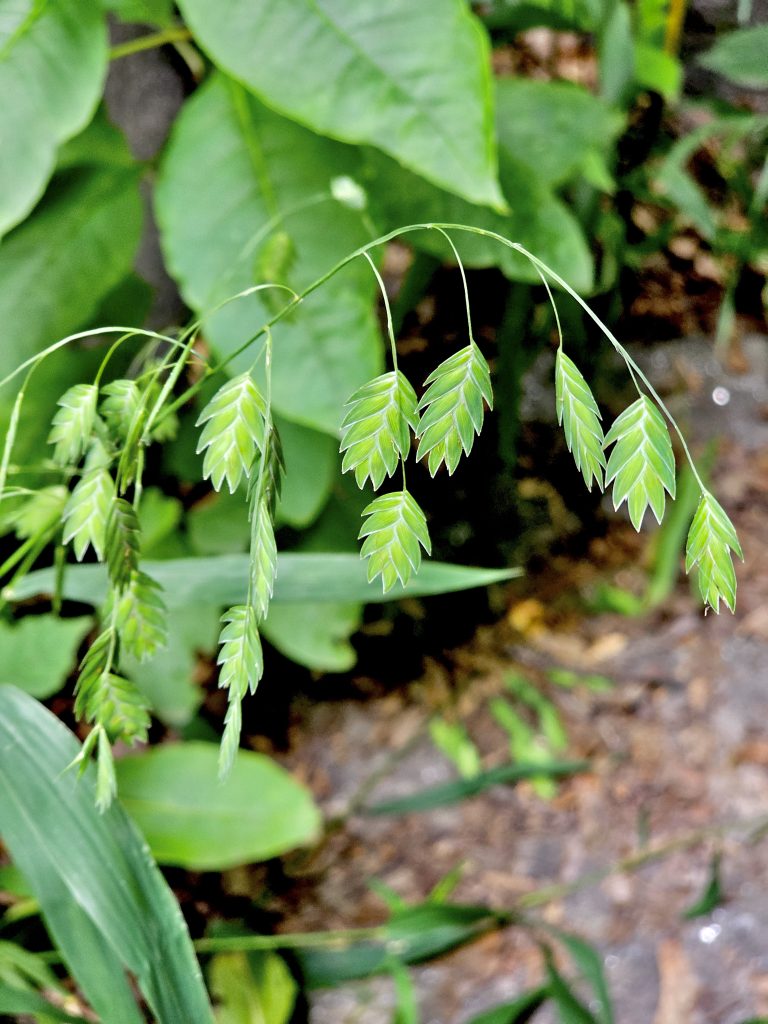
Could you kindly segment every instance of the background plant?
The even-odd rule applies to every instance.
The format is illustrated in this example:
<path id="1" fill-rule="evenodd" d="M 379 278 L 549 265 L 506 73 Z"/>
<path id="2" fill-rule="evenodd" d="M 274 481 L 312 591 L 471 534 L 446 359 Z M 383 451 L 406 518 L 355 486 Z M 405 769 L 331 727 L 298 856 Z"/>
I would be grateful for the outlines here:
<path id="1" fill-rule="evenodd" d="M 472 448 L 497 390 L 500 456 L 513 464 L 521 372 L 563 319 L 568 354 L 558 348 L 557 406 L 568 446 L 588 484 L 612 482 L 615 504 L 626 502 L 637 526 L 649 506 L 659 519 L 676 486 L 667 427 L 648 388 L 607 435 L 616 447 L 607 454 L 584 343 L 591 315 L 583 305 L 549 301 L 549 285 L 596 297 L 609 324 L 627 245 L 614 197 L 629 180 L 620 136 L 647 90 L 673 101 L 680 88 L 675 7 L 660 13 L 653 5 L 486 5 L 475 14 L 463 3 L 389 6 L 385 20 L 371 3 L 319 24 L 314 11 L 293 2 L 272 18 L 269 4 L 233 2 L 223 20 L 198 0 L 106 3 L 113 16 L 151 26 L 151 34 L 108 50 L 104 8 L 94 1 L 56 0 L 48 5 L 17 4 L 0 26 L 0 87 L 9 100 L 0 114 L 0 133 L 28 158 L 0 161 L 0 310 L 4 324 L 3 377 L 27 361 L 28 371 L 3 390 L 6 444 L 0 470 L 6 589 L 0 644 L 13 653 L 2 679 L 44 699 L 55 694 L 80 658 L 76 713 L 91 725 L 77 759 L 88 775 L 90 754 L 98 754 L 97 795 L 106 806 L 118 784 L 146 835 L 159 823 L 141 812 L 145 799 L 211 756 L 192 747 L 170 768 L 147 753 L 112 766 L 111 742 L 145 739 L 152 714 L 172 729 L 192 723 L 202 692 L 190 681 L 198 652 L 219 650 L 219 680 L 229 695 L 222 769 L 238 772 L 241 700 L 259 682 L 261 636 L 289 656 L 322 671 L 349 668 L 356 656 L 349 642 L 373 593 L 352 554 L 359 513 L 365 509 L 369 576 L 417 595 L 478 584 L 508 576 L 425 562 L 430 514 L 397 479 L 415 434 L 431 475 L 455 471 Z M 190 92 L 159 162 L 137 162 L 100 103 L 108 60 L 163 43 L 185 64 Z M 409 312 L 444 262 L 457 267 L 467 295 L 467 270 L 487 270 L 503 299 L 495 350 L 467 324 L 455 352 L 434 354 L 426 389 L 398 369 L 396 338 Z M 592 34 L 598 59 L 598 88 L 490 74 L 490 50 L 535 23 Z M 152 294 L 131 269 L 142 230 L 141 188 L 152 184 L 165 259 L 193 315 L 187 330 L 144 328 Z M 731 554 L 741 549 L 725 514 L 700 479 L 688 556 L 711 606 L 736 599 Z M 411 221 L 471 225 L 480 232 L 423 230 L 406 235 L 412 253 L 390 310 L 383 248 L 350 261 L 298 304 L 291 301 L 357 249 Z M 313 839 L 317 825 L 303 793 L 288 789 L 284 798 L 298 824 L 273 847 L 235 846 L 244 859 L 265 857 Z M 678 182 L 690 148 L 667 153 L 658 175 L 679 215 L 707 220 Z M 725 229 L 709 234 L 722 251 L 759 270 L 760 240 L 747 249 Z M 152 846 L 173 862 L 200 867 L 211 852 L 189 853 L 195 811 L 188 809 L 183 853 L 168 854 L 159 831 Z M 7 604 L 43 592 L 52 594 L 52 614 L 17 617 Z M 217 966 L 214 989 L 225 989 L 227 977 L 280 968 L 232 959 Z M 753 214 L 764 200 L 764 175 L 739 180 L 739 201 Z M 734 120 L 713 135 L 759 141 L 763 122 Z M 330 63 L 349 60 L 354 89 L 327 78 Z M 64 571 L 67 544 L 79 560 L 105 562 L 109 582 L 91 563 Z M 41 56 L 53 49 L 69 70 L 62 80 Z M 389 964 L 406 1008 L 409 989 L 400 968 Z M 376 314 L 378 288 L 390 337 L 383 341 Z M 368 491 L 359 497 L 341 481 L 345 469 Z M 98 626 L 87 616 L 64 601 L 99 607 Z M 38 354 L 73 332 L 79 334 L 42 361 Z M 296 48 L 307 26 L 316 40 L 310 53 Z M 248 346 L 263 324 L 281 314 L 279 324 Z M 42 576 L 25 577 L 38 560 L 53 564 Z M 525 344 L 518 344 L 525 319 L 535 325 Z M 725 43 L 710 61 L 729 63 Z"/>

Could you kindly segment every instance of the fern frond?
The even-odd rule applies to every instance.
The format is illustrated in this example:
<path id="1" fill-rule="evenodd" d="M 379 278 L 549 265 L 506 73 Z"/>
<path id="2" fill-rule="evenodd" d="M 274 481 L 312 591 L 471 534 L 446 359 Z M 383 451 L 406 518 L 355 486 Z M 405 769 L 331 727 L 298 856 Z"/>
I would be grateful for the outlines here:
<path id="1" fill-rule="evenodd" d="M 685 569 L 688 574 L 694 567 L 698 569 L 698 584 L 703 601 L 718 614 L 721 597 L 731 612 L 735 611 L 737 582 L 731 555 L 731 551 L 743 560 L 743 554 L 736 530 L 725 512 L 710 492 L 703 492 L 687 537 Z"/>
<path id="2" fill-rule="evenodd" d="M 103 399 L 100 404 L 100 412 L 110 431 L 118 442 L 125 443 L 129 436 L 133 424 L 142 407 L 142 396 L 141 391 L 136 381 L 131 379 L 118 379 L 108 384 L 102 388 Z"/>
<path id="3" fill-rule="evenodd" d="M 555 382 L 556 390 L 556 406 L 558 422 L 563 428 L 568 449 L 572 453 L 577 469 L 581 471 L 588 489 L 591 490 L 593 479 L 603 491 L 603 474 L 606 464 L 603 448 L 604 435 L 600 422 L 601 414 L 590 389 L 577 367 L 562 349 L 558 349 L 556 360 Z"/>
<path id="4" fill-rule="evenodd" d="M 231 695 L 237 695 L 241 698 L 249 691 L 254 694 L 263 672 L 263 657 L 255 608 L 247 605 L 233 606 L 224 614 L 221 621 L 224 625 L 219 637 L 220 649 L 217 662 L 220 668 L 218 686 L 229 690 Z"/>
<path id="5" fill-rule="evenodd" d="M 443 461 L 450 475 L 454 472 L 461 458 L 462 450 L 468 455 L 473 447 L 475 435 L 480 433 L 484 417 L 484 403 L 493 408 L 493 398 L 488 364 L 476 344 L 471 343 L 439 365 L 426 380 L 428 387 L 418 405 L 421 415 L 417 428 L 418 443 L 417 460 L 427 455 L 430 474 L 434 476 Z"/>
<path id="6" fill-rule="evenodd" d="M 631 521 L 636 530 L 640 530 L 646 509 L 650 507 L 658 522 L 662 522 L 665 506 L 665 491 L 674 499 L 676 489 L 674 456 L 668 431 L 662 415 L 654 403 L 646 396 L 642 396 L 617 418 L 604 440 L 604 450 L 614 444 L 606 469 L 606 486 L 613 481 L 613 502 L 616 509 L 626 500 Z"/>
<path id="7" fill-rule="evenodd" d="M 132 573 L 128 584 L 119 596 L 116 617 L 116 626 L 120 638 L 122 650 L 139 661 L 143 661 L 151 657 L 167 644 L 166 607 L 161 597 L 162 587 L 153 578 L 138 569 Z"/>
<path id="8" fill-rule="evenodd" d="M 123 498 L 114 498 L 110 506 L 106 528 L 105 555 L 109 576 L 115 588 L 119 590 L 127 585 L 138 568 L 140 541 L 140 527 L 136 512 L 132 505 Z"/>
<path id="9" fill-rule="evenodd" d="M 346 411 L 341 425 L 342 435 L 340 450 L 344 454 L 342 472 L 354 470 L 357 484 L 361 489 L 369 478 L 374 488 L 378 489 L 385 478 L 393 475 L 400 459 L 406 457 L 410 448 L 410 430 L 416 430 L 418 421 L 416 394 L 406 377 L 400 371 L 390 371 L 370 381 L 357 390 L 346 403 Z"/>
<path id="10" fill-rule="evenodd" d="M 82 476 L 69 497 L 63 513 L 64 530 L 63 535 L 64 543 L 72 542 L 77 560 L 82 560 L 89 546 L 93 548 L 99 560 L 103 560 L 109 511 L 115 495 L 114 481 L 106 467 L 108 460 L 100 443 L 95 443 L 91 448 Z"/>
<path id="11" fill-rule="evenodd" d="M 231 493 L 235 491 L 243 476 L 248 477 L 257 452 L 264 449 L 266 407 L 264 399 L 249 374 L 245 373 L 230 380 L 220 388 L 202 412 L 195 425 L 204 425 L 197 447 L 198 454 L 205 451 L 203 475 L 211 480 L 213 486 L 218 492 L 226 479 Z"/>
<path id="12" fill-rule="evenodd" d="M 424 513 L 410 494 L 406 490 L 386 494 L 377 498 L 364 509 L 363 516 L 368 517 L 359 534 L 359 539 L 365 538 L 361 551 L 361 556 L 368 559 L 368 578 L 369 582 L 380 576 L 385 594 L 399 580 L 404 586 L 421 565 L 421 547 L 429 554 L 432 550 Z"/>

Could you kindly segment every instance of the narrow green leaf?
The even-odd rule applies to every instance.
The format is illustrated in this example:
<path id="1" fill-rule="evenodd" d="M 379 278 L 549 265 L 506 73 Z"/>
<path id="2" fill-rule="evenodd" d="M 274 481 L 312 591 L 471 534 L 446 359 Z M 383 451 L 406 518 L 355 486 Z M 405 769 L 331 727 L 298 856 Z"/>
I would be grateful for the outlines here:
<path id="1" fill-rule="evenodd" d="M 60 467 L 75 466 L 89 447 L 96 413 L 97 388 L 93 385 L 78 384 L 68 390 L 58 401 L 59 408 L 54 418 L 48 441 L 55 446 L 52 458 Z"/>
<path id="2" fill-rule="evenodd" d="M 599 951 L 579 937 L 574 935 L 557 931 L 558 937 L 568 951 L 575 966 L 593 990 L 599 1009 L 595 1014 L 598 1024 L 614 1024 L 615 1019 L 612 1002 L 603 966 L 603 958 Z"/>
<path id="3" fill-rule="evenodd" d="M 417 459 L 428 456 L 429 470 L 433 478 L 441 464 L 445 464 L 450 475 L 454 472 L 463 453 L 470 454 L 475 436 L 479 434 L 483 425 L 485 403 L 492 409 L 493 399 L 488 364 L 476 344 L 471 343 L 440 364 L 426 379 L 427 390 L 419 401 L 420 418 L 417 429 L 418 443 Z"/>
<path id="4" fill-rule="evenodd" d="M 525 993 L 513 1001 L 494 1007 L 471 1018 L 466 1024 L 525 1024 L 533 1015 L 549 998 L 549 989 L 545 986 Z"/>
<path id="5" fill-rule="evenodd" d="M 478 795 L 492 786 L 513 783 L 523 780 L 540 777 L 563 777 L 588 770 L 588 762 L 560 762 L 552 761 L 544 765 L 528 764 L 506 764 L 480 773 L 471 778 L 459 780 L 424 789 L 410 796 L 384 801 L 365 807 L 365 813 L 374 815 L 410 813 L 424 811 L 454 803 Z"/>
<path id="6" fill-rule="evenodd" d="M 273 603 L 334 602 L 380 602 L 409 596 L 413 597 L 452 592 L 508 581 L 521 575 L 520 568 L 491 569 L 427 561 L 421 568 L 417 577 L 411 577 L 406 586 L 396 584 L 387 594 L 368 582 L 365 568 L 357 554 L 281 552 L 278 557 L 278 568 Z M 244 602 L 247 595 L 249 557 L 246 553 L 213 557 L 172 559 L 144 563 L 144 567 L 161 586 L 169 609 L 204 603 L 230 605 Z M 69 565 L 64 575 L 63 597 L 89 604 L 100 603 L 106 595 L 106 576 L 103 567 L 90 565 Z M 52 569 L 43 569 L 30 574 L 4 591 L 7 600 L 18 601 L 43 593 L 53 593 L 55 578 Z"/>
<path id="7" fill-rule="evenodd" d="M 413 574 L 418 572 L 421 562 L 421 548 L 430 553 L 431 545 L 424 513 L 406 490 L 379 496 L 363 510 L 363 516 L 368 519 L 360 530 L 359 539 L 365 538 L 361 550 L 362 557 L 368 560 L 368 581 L 373 582 L 377 577 L 381 577 L 384 593 L 388 592 L 398 581 L 405 586 Z"/>
<path id="8" fill-rule="evenodd" d="M 20 1019 L 21 1014 L 26 1018 L 34 1016 L 37 1020 L 43 1020 L 47 1024 L 52 1021 L 68 1024 L 82 1024 L 84 1018 L 80 1016 L 75 1017 L 59 1009 L 37 992 L 29 989 L 19 989 L 0 981 L 0 1014 L 4 1016 L 13 1014 L 15 1019 Z"/>
<path id="9" fill-rule="evenodd" d="M 96 1012 L 105 1020 L 139 1024 L 142 1019 L 124 973 L 132 973 L 158 1024 L 177 1024 L 181 1021 L 213 1024 L 213 1017 L 184 921 L 176 901 L 124 811 L 116 802 L 102 815 L 94 807 L 95 770 L 88 766 L 82 778 L 67 769 L 81 749 L 71 734 L 50 712 L 13 687 L 0 687 L 0 801 L 3 839 L 15 863 L 21 867 L 41 908 L 53 941 Z"/>
<path id="10" fill-rule="evenodd" d="M 190 742 L 182 744 L 167 744 L 121 759 L 115 764 L 120 800 L 142 832 L 158 861 L 200 871 L 221 871 L 243 863 L 265 860 L 317 841 L 322 820 L 309 791 L 268 756 L 240 749 L 224 785 L 217 780 L 218 748 L 212 743 Z"/>
<path id="11" fill-rule="evenodd" d="M 683 920 L 693 920 L 700 917 L 709 915 L 712 911 L 723 903 L 724 897 L 720 874 L 721 854 L 716 854 L 711 858 L 709 875 L 706 885 L 700 895 L 682 914 Z"/>
<path id="12" fill-rule="evenodd" d="M 310 0 L 283 0 L 277 9 L 269 0 L 226 0 L 216 11 L 204 0 L 183 0 L 180 6 L 186 22 L 217 64 L 252 89 L 271 107 L 317 132 L 346 142 L 374 145 L 429 179 L 475 202 L 504 206 L 496 179 L 495 137 L 493 132 L 490 58 L 487 37 L 463 0 L 426 0 L 416 5 L 407 0 L 390 0 L 384 7 L 375 0 L 359 0 L 353 5 L 340 4 L 320 6 Z M 344 75 L 328 74 L 331 67 L 344 68 Z"/>
<path id="13" fill-rule="evenodd" d="M 718 614 L 721 597 L 731 612 L 735 611 L 737 582 L 730 551 L 743 559 L 743 553 L 736 531 L 725 512 L 710 492 L 704 492 L 690 527 L 686 544 L 686 573 L 697 567 L 699 587 L 703 601 Z"/>
<path id="14" fill-rule="evenodd" d="M 616 509 L 626 500 L 631 521 L 636 530 L 640 530 L 646 509 L 650 507 L 658 522 L 662 522 L 665 506 L 665 491 L 674 499 L 676 489 L 674 456 L 668 431 L 659 408 L 644 394 L 619 416 L 605 437 L 603 444 L 604 450 L 614 444 L 606 469 L 606 486 L 613 481 L 613 502 Z"/>
<path id="15" fill-rule="evenodd" d="M 591 490 L 593 480 L 597 482 L 599 488 L 603 491 L 603 474 L 606 464 L 603 448 L 604 435 L 600 422 L 601 414 L 592 393 L 580 372 L 570 358 L 560 348 L 557 353 L 555 374 L 556 394 L 556 405 L 558 421 L 563 427 L 569 451 L 573 454 L 577 469 L 581 471 L 588 489 Z"/>
<path id="16" fill-rule="evenodd" d="M 248 477 L 257 453 L 263 450 L 265 442 L 265 422 L 266 406 L 263 398 L 249 373 L 244 373 L 223 384 L 201 413 L 196 425 L 204 425 L 197 447 L 197 453 L 205 451 L 203 475 L 210 480 L 216 490 L 220 491 L 225 480 L 233 494 L 243 477 Z"/>
<path id="17" fill-rule="evenodd" d="M 416 395 L 407 379 L 401 372 L 391 371 L 370 381 L 352 395 L 346 404 L 346 411 L 341 425 L 342 435 L 340 450 L 344 455 L 342 471 L 354 470 L 357 484 L 361 489 L 369 478 L 374 488 L 378 489 L 385 478 L 393 475 L 401 458 L 406 458 L 410 449 L 410 430 L 416 430 L 418 420 Z"/>

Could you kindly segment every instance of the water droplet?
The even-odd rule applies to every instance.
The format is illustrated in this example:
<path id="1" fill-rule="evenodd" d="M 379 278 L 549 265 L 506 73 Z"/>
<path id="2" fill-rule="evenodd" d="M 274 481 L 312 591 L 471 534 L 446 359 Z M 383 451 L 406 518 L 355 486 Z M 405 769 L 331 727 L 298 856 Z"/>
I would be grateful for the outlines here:
<path id="1" fill-rule="evenodd" d="M 613 954 L 610 954 L 605 957 L 604 963 L 607 970 L 615 969 L 619 963 L 619 957 Z"/>
<path id="2" fill-rule="evenodd" d="M 728 404 L 731 398 L 730 391 L 726 388 L 722 386 L 716 386 L 713 390 L 712 395 L 712 399 L 715 404 L 719 406 L 724 406 Z"/>
<path id="3" fill-rule="evenodd" d="M 711 924 L 702 927 L 699 931 L 698 936 L 700 941 L 705 944 L 710 944 L 714 943 L 721 933 L 722 930 L 720 924 Z"/>

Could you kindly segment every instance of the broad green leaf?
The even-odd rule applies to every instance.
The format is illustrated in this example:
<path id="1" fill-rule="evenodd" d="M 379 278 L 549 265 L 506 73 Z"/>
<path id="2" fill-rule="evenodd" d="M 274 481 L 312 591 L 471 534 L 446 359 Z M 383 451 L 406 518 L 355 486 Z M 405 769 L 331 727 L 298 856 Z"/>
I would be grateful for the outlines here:
<path id="1" fill-rule="evenodd" d="M 182 0 L 180 7 L 195 36 L 219 66 L 249 86 L 268 105 L 317 132 L 347 142 L 374 145 L 424 177 L 475 202 L 499 206 L 504 204 L 496 181 L 496 155 L 492 121 L 490 57 L 486 35 L 463 0 L 390 0 L 385 6 L 374 0 L 359 0 L 351 5 L 343 0 L 283 0 L 278 6 L 268 0 L 223 0 L 215 9 L 205 0 Z"/>
<path id="2" fill-rule="evenodd" d="M 175 126 L 157 186 L 157 210 L 167 262 L 191 307 L 203 312 L 257 283 L 253 276 L 254 260 L 274 229 L 289 233 L 296 258 L 287 281 L 280 282 L 294 289 L 304 287 L 371 238 L 360 213 L 338 203 L 331 195 L 331 181 L 339 175 L 360 176 L 360 155 L 356 150 L 320 137 L 268 110 L 236 84 L 218 74 L 187 102 Z M 375 278 L 362 259 L 335 276 L 274 329 L 272 395 L 275 411 L 296 422 L 337 436 L 339 411 L 349 394 L 381 369 L 381 342 L 374 314 Z M 231 303 L 206 319 L 206 334 L 220 355 L 229 355 L 250 339 L 272 314 L 258 293 Z M 232 364 L 235 373 L 249 369 L 257 353 L 251 347 Z M 290 302 L 290 291 L 276 291 L 274 295 Z"/>
<path id="3" fill-rule="evenodd" d="M 636 530 L 640 530 L 646 509 L 650 507 L 658 522 L 662 522 L 665 506 L 665 491 L 674 499 L 676 490 L 674 454 L 666 424 L 658 408 L 646 395 L 639 398 L 617 418 L 604 439 L 604 450 L 614 445 L 607 464 L 605 482 L 606 487 L 613 481 L 613 501 L 615 510 L 626 500 L 631 521 Z"/>
<path id="4" fill-rule="evenodd" d="M 388 591 L 399 581 L 404 587 L 413 575 L 418 573 L 421 563 L 421 548 L 430 555 L 431 545 L 426 520 L 423 511 L 409 493 L 404 490 L 380 495 L 363 510 L 363 516 L 367 517 L 357 539 L 364 539 L 360 556 L 368 561 L 367 570 L 369 583 L 380 577 L 384 593 Z"/>
<path id="5" fill-rule="evenodd" d="M 515 783 L 522 780 L 540 777 L 565 777 L 588 769 L 588 762 L 561 762 L 551 761 L 544 764 L 506 764 L 480 773 L 472 777 L 427 788 L 408 796 L 382 801 L 365 807 L 365 813 L 375 815 L 403 814 L 424 811 L 458 802 L 476 795 L 495 785 Z"/>
<path id="6" fill-rule="evenodd" d="M 31 217 L 8 235 L 0 245 L 0 321 L 3 325 L 2 372 L 7 373 L 41 349 L 86 324 L 102 299 L 130 270 L 140 236 L 142 216 L 137 170 L 93 166 L 73 168 L 56 176 L 42 202 Z M 51 359 L 60 366 L 57 355 Z"/>
<path id="7" fill-rule="evenodd" d="M 81 749 L 72 735 L 47 709 L 13 687 L 0 687 L 0 833 L 14 861 L 21 867 L 39 903 L 52 938 L 95 1011 L 105 1019 L 137 1024 L 142 1018 L 123 972 L 131 972 L 159 1024 L 176 1024 L 180 1021 L 213 1022 L 213 1017 L 188 934 L 177 903 L 124 811 L 116 804 L 100 815 L 94 804 L 94 769 L 88 765 L 82 778 L 68 768 Z"/>
<path id="8" fill-rule="evenodd" d="M 721 597 L 731 611 L 735 611 L 736 593 L 736 578 L 731 556 L 731 551 L 743 559 L 743 553 L 736 531 L 725 512 L 710 492 L 704 492 L 690 527 L 686 544 L 686 572 L 690 572 L 694 567 L 698 569 L 700 594 L 705 603 L 718 614 Z"/>
<path id="9" fill-rule="evenodd" d="M 761 89 L 768 88 L 768 25 L 764 24 L 729 32 L 721 37 L 713 47 L 698 59 L 699 63 L 711 70 L 717 72 L 737 84 L 748 88 Z"/>
<path id="10" fill-rule="evenodd" d="M 123 22 L 131 22 L 161 26 L 166 26 L 172 22 L 174 6 L 172 0 L 102 0 L 105 8 L 114 12 Z"/>
<path id="11" fill-rule="evenodd" d="M 233 378 L 222 385 L 198 417 L 196 425 L 203 427 L 197 447 L 198 454 L 204 452 L 203 476 L 210 479 L 214 489 L 221 490 L 226 479 L 230 493 L 234 493 L 242 478 L 249 476 L 256 454 L 264 450 L 266 423 L 266 402 L 248 372 Z"/>
<path id="12" fill-rule="evenodd" d="M 358 629 L 362 618 L 362 606 L 358 603 L 278 603 L 272 602 L 267 618 L 261 628 L 263 635 L 282 653 L 296 662 L 314 670 L 330 672 L 341 672 L 350 670 L 356 662 L 356 653 L 349 641 L 350 636 Z"/>
<path id="13" fill-rule="evenodd" d="M 295 528 L 305 528 L 315 521 L 330 495 L 335 480 L 338 476 L 338 447 L 336 441 L 326 434 L 299 425 L 281 417 L 276 417 L 276 423 L 282 443 L 286 469 L 277 514 L 278 523 L 284 523 Z"/>
<path id="14" fill-rule="evenodd" d="M 521 162 L 516 152 L 510 153 L 503 146 L 500 152 L 500 180 L 510 208 L 506 215 L 470 203 L 432 185 L 373 150 L 368 155 L 372 212 L 383 229 L 392 230 L 410 223 L 438 222 L 464 224 L 495 232 L 522 245 L 546 263 L 580 293 L 588 293 L 593 288 L 593 261 L 583 230 L 566 205 Z M 536 268 L 525 257 L 495 240 L 461 231 L 452 231 L 451 236 L 466 267 L 477 268 L 497 266 L 512 280 L 530 283 L 541 283 Z M 406 235 L 404 239 L 421 250 L 444 260 L 454 259 L 445 240 L 438 232 L 424 230 Z"/>
<path id="15" fill-rule="evenodd" d="M 13 626 L 0 621 L 0 684 L 13 684 L 38 699 L 46 699 L 58 691 L 75 665 L 78 648 L 93 621 L 88 617 L 61 619 L 52 615 L 28 615 Z"/>
<path id="16" fill-rule="evenodd" d="M 212 960 L 209 968 L 210 986 L 218 1005 L 217 1024 L 287 1024 L 291 1018 L 298 989 L 296 982 L 285 962 L 280 956 L 272 952 L 252 953 L 233 952 L 217 954 Z"/>
<path id="17" fill-rule="evenodd" d="M 243 863 L 269 859 L 318 840 L 321 818 L 308 790 L 266 755 L 239 750 L 227 780 L 221 784 L 217 778 L 218 747 L 212 743 L 190 742 L 182 744 L 166 744 L 116 762 L 120 801 L 142 831 L 155 857 L 162 863 L 178 865 L 193 870 L 223 870 Z"/>
<path id="18" fill-rule="evenodd" d="M 344 453 L 342 472 L 354 469 L 357 485 L 362 488 L 369 478 L 374 488 L 378 489 L 385 478 L 393 475 L 401 459 L 407 458 L 411 442 L 411 430 L 416 430 L 418 420 L 416 395 L 406 377 L 398 371 L 391 371 L 370 381 L 352 395 L 346 402 L 346 410 L 341 424 L 342 436 L 340 451 Z"/>
<path id="19" fill-rule="evenodd" d="M 207 495 L 190 509 L 186 517 L 186 533 L 193 553 L 201 555 L 219 555 L 245 551 L 248 546 L 250 535 L 250 527 L 248 519 L 248 507 L 242 489 L 233 494 L 225 489 L 218 493 L 213 492 Z"/>
<path id="20" fill-rule="evenodd" d="M 417 460 L 427 456 L 430 474 L 434 477 L 440 466 L 444 463 L 450 475 L 455 471 L 463 452 L 469 456 L 476 436 L 481 432 L 486 404 L 493 408 L 493 397 L 488 364 L 474 341 L 440 364 L 426 379 L 427 388 L 419 402 L 420 416 L 416 430 L 418 439 Z"/>
<path id="21" fill-rule="evenodd" d="M 396 584 L 385 596 L 380 587 L 367 582 L 365 566 L 356 553 L 283 552 L 278 555 L 278 569 L 272 605 L 282 602 L 381 602 L 407 596 L 414 597 L 458 591 L 505 581 L 520 576 L 520 569 L 488 569 L 427 561 L 405 587 Z M 163 588 L 165 601 L 169 609 L 204 603 L 222 606 L 242 602 L 246 599 L 249 561 L 247 554 L 204 558 L 185 558 L 143 563 L 144 568 Z M 102 566 L 91 565 L 69 565 L 64 575 L 63 597 L 89 604 L 99 604 L 106 594 L 106 575 Z M 2 593 L 6 599 L 16 601 L 53 590 L 55 578 L 50 568 L 29 574 Z"/>
<path id="22" fill-rule="evenodd" d="M 605 15 L 605 3 L 601 0 L 493 0 L 481 9 L 483 19 L 490 29 L 500 29 L 516 33 L 533 27 L 544 26 L 560 30 L 574 30 L 582 32 L 596 32 Z"/>
<path id="23" fill-rule="evenodd" d="M 599 488 L 603 490 L 603 475 L 606 464 L 603 448 L 604 435 L 600 424 L 601 414 L 590 389 L 580 372 L 571 359 L 559 348 L 557 353 L 555 376 L 557 422 L 563 426 L 568 448 L 573 455 L 576 466 L 582 473 L 587 486 L 590 491 L 594 478 Z"/>
<path id="24" fill-rule="evenodd" d="M 4 0 L 0 16 L 0 140 L 0 236 L 24 218 L 38 201 L 53 171 L 58 146 L 83 128 L 93 114 L 101 93 L 107 60 L 106 29 L 98 0 L 57 0 L 49 3 L 31 2 L 13 4 Z"/>
<path id="25" fill-rule="evenodd" d="M 590 153 L 598 153 L 603 160 L 623 126 L 623 116 L 582 87 L 566 82 L 542 81 L 517 77 L 506 77 L 498 80 L 496 86 L 496 119 L 500 145 L 528 169 L 534 180 L 554 188 L 577 176 Z M 514 207 L 516 197 L 509 195 L 510 205 Z"/>

